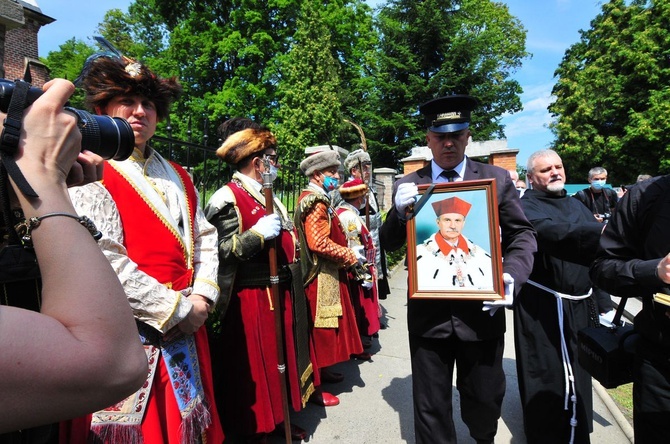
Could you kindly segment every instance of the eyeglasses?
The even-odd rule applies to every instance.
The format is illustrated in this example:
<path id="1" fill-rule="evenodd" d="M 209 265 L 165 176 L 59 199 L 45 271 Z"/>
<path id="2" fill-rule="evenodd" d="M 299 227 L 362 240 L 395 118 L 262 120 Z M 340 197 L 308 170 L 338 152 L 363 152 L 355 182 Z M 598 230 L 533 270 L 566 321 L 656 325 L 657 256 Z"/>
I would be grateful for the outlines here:
<path id="1" fill-rule="evenodd" d="M 263 157 L 263 159 L 267 159 L 268 160 L 274 165 L 278 165 L 279 163 L 279 158 L 280 158 L 279 154 L 269 155 L 271 154 L 264 154 Z"/>

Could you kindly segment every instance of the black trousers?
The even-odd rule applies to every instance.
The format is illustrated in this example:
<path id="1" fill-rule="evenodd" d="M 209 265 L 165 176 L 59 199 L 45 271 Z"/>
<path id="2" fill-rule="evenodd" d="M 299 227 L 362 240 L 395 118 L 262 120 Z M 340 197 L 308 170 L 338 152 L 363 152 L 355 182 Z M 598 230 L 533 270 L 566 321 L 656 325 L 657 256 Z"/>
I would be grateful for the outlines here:
<path id="1" fill-rule="evenodd" d="M 456 443 L 456 434 L 452 414 L 452 387 L 454 364 L 457 368 L 456 386 L 460 394 L 462 419 L 469 429 L 472 437 L 479 442 L 493 442 L 496 432 L 506 385 L 502 362 L 504 337 L 485 341 L 465 342 L 454 336 L 444 339 L 426 338 L 409 335 L 412 370 L 414 413 L 416 443 Z"/>
<path id="2" fill-rule="evenodd" d="M 634 437 L 636 444 L 653 444 L 670 442 L 670 353 L 663 351 L 656 345 L 641 337 L 636 344 L 635 366 L 633 372 Z"/>

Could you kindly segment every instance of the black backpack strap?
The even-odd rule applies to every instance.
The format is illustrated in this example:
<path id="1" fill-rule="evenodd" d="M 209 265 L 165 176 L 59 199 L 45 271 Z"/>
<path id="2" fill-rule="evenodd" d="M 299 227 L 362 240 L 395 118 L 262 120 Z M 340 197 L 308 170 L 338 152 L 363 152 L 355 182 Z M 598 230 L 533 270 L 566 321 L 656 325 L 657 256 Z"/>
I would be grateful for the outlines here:
<path id="1" fill-rule="evenodd" d="M 38 197 L 37 193 L 31 187 L 18 167 L 14 158 L 18 150 L 23 112 L 26 106 L 27 93 L 30 87 L 29 83 L 22 81 L 16 81 L 14 90 L 9 105 L 7 115 L 3 123 L 4 127 L 0 137 L 0 144 L 1 162 L 7 173 L 14 181 L 24 195 L 28 197 Z"/>

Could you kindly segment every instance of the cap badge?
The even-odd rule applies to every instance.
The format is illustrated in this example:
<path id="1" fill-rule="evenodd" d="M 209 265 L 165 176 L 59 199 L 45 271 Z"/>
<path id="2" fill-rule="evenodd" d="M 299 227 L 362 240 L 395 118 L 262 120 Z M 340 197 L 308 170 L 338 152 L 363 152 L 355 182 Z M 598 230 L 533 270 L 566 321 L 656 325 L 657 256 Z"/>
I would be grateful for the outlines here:
<path id="1" fill-rule="evenodd" d="M 126 65 L 125 70 L 131 77 L 135 77 L 139 75 L 140 73 L 141 68 L 141 64 L 137 62 L 133 62 Z"/>
<path id="2" fill-rule="evenodd" d="M 457 112 L 441 113 L 436 116 L 436 120 L 445 120 L 460 119 L 463 113 L 455 111 Z"/>

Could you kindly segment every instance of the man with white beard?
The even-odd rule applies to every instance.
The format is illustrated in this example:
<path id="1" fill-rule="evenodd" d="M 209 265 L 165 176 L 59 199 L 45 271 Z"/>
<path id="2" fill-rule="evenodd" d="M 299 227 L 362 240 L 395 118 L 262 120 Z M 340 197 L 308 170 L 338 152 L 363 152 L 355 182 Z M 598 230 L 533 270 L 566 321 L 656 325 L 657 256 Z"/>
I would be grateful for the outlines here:
<path id="1" fill-rule="evenodd" d="M 532 186 L 520 200 L 526 216 L 537 232 L 538 247 L 531 276 L 515 300 L 514 321 L 516 358 L 520 395 L 522 403 L 527 443 L 588 443 L 592 425 L 592 400 L 591 376 L 577 363 L 577 331 L 589 325 L 592 303 L 591 286 L 588 267 L 594 259 L 603 225 L 596 221 L 591 211 L 575 199 L 570 198 L 564 189 L 566 177 L 561 158 L 553 150 L 542 150 L 532 154 L 528 161 L 528 178 Z"/>

